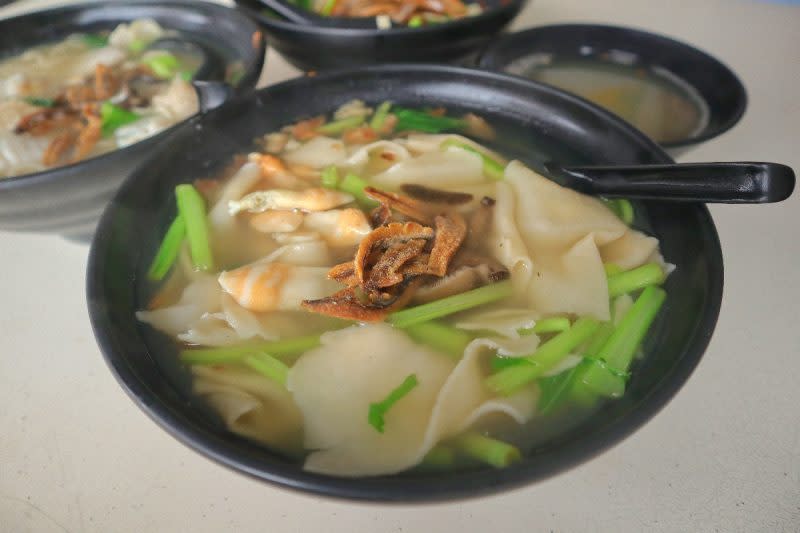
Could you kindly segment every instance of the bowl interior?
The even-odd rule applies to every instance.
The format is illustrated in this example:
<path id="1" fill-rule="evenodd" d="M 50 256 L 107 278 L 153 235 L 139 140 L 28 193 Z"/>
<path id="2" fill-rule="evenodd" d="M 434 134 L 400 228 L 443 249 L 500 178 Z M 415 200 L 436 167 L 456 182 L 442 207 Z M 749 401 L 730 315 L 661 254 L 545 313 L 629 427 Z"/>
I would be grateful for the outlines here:
<path id="1" fill-rule="evenodd" d="M 613 62 L 628 65 L 643 65 L 657 68 L 674 76 L 694 89 L 708 106 L 708 120 L 704 128 L 686 139 L 663 143 L 665 147 L 675 147 L 698 143 L 719 135 L 734 126 L 744 113 L 747 101 L 746 92 L 740 80 L 729 68 L 710 55 L 684 43 L 662 36 L 630 28 L 598 25 L 569 24 L 538 27 L 505 36 L 487 47 L 480 60 L 481 67 L 505 72 L 509 64 L 518 59 L 533 54 L 559 59 L 589 59 L 604 63 Z"/>
<path id="2" fill-rule="evenodd" d="M 160 350 L 174 351 L 159 334 L 137 323 L 134 312 L 142 306 L 146 292 L 138 283 L 174 213 L 172 191 L 176 184 L 212 174 L 234 155 L 250 148 L 255 137 L 298 119 L 328 111 L 356 97 L 372 103 L 388 99 L 406 106 L 439 106 L 480 113 L 499 130 L 503 152 L 533 165 L 550 158 L 573 163 L 637 163 L 670 161 L 660 149 L 632 128 L 595 107 L 543 85 L 491 73 L 454 68 L 417 66 L 375 67 L 297 79 L 232 102 L 181 127 L 167 144 L 126 182 L 105 213 L 95 237 L 87 276 L 89 307 L 95 333 L 108 362 L 123 387 L 152 418 L 184 443 L 232 468 L 281 485 L 332 496 L 373 500 L 428 500 L 480 494 L 542 478 L 584 460 L 626 436 L 654 414 L 681 386 L 698 362 L 710 338 L 718 314 L 722 285 L 722 258 L 714 226 L 705 206 L 637 203 L 637 224 L 660 239 L 665 258 L 678 266 L 667 282 L 668 301 L 644 348 L 647 355 L 634 370 L 626 396 L 608 404 L 588 420 L 526 452 L 524 462 L 506 470 L 475 469 L 440 475 L 412 473 L 363 479 L 344 479 L 303 472 L 298 464 L 226 431 L 187 391 L 187 378 L 183 370 Z"/>

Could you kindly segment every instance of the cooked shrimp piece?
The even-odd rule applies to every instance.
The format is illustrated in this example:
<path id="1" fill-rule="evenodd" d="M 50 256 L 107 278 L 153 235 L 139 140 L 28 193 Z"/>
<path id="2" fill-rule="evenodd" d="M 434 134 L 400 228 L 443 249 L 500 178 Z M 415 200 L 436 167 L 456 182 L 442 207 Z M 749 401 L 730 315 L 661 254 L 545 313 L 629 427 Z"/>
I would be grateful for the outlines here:
<path id="1" fill-rule="evenodd" d="M 287 172 L 287 169 L 282 160 L 274 155 L 257 153 L 252 153 L 248 155 L 248 160 L 258 163 L 264 177 L 270 177 L 276 174 L 282 174 Z"/>
<path id="2" fill-rule="evenodd" d="M 323 188 L 309 188 L 301 191 L 281 189 L 275 189 L 263 191 L 256 191 L 246 195 L 239 201 L 232 200 L 228 202 L 229 215 L 235 215 L 242 211 L 258 213 L 270 210 L 282 210 L 299 209 L 305 211 L 323 211 L 335 208 L 353 202 L 354 198 L 350 194 Z"/>
<path id="3" fill-rule="evenodd" d="M 372 231 L 370 224 L 365 215 L 360 209 L 352 208 L 346 208 L 306 214 L 303 224 L 304 228 L 319 233 L 330 246 L 353 246 L 359 244 L 363 238 Z"/>
<path id="4" fill-rule="evenodd" d="M 303 224 L 304 218 L 302 212 L 283 210 L 273 210 L 257 214 L 250 219 L 250 226 L 259 231 L 265 233 L 283 233 L 295 231 Z"/>
<path id="5" fill-rule="evenodd" d="M 322 298 L 336 291 L 339 287 L 335 281 L 327 279 L 328 268 L 303 266 L 274 262 L 261 262 L 248 265 L 231 271 L 222 272 L 218 277 L 218 281 L 223 290 L 229 294 L 243 307 L 251 311 L 262 312 L 277 310 L 300 310 L 302 300 Z"/>

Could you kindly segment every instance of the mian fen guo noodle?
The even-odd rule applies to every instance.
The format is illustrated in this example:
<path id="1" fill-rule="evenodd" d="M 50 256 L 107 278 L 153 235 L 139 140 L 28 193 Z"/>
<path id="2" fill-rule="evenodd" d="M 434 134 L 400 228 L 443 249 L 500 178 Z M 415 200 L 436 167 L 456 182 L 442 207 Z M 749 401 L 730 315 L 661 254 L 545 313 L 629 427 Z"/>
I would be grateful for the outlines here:
<path id="1" fill-rule="evenodd" d="M 629 227 L 634 212 L 627 200 L 605 201 L 568 190 L 470 139 L 489 139 L 495 135 L 490 125 L 476 115 L 448 116 L 445 109 L 415 110 L 384 103 L 373 109 L 355 100 L 328 117 L 320 116 L 292 124 L 259 140 L 259 151 L 235 159 L 219 181 L 202 177 L 176 188 L 177 213 L 148 271 L 149 283 L 160 284 L 139 319 L 172 337 L 193 377 L 194 392 L 217 411 L 230 430 L 302 461 L 306 470 L 341 476 L 392 474 L 414 468 L 456 468 L 482 463 L 504 468 L 522 457 L 519 450 L 543 435 L 542 428 L 557 428 L 608 399 L 621 396 L 641 342 L 666 296 L 660 286 L 671 267 L 662 261 L 657 240 Z"/>
<path id="2" fill-rule="evenodd" d="M 141 19 L 117 26 L 111 33 L 75 34 L 57 43 L 35 47 L 17 56 L 0 61 L 0 178 L 22 175 L 72 163 L 136 143 L 193 115 L 198 109 L 197 97 L 190 81 L 202 58 L 149 48 L 157 40 L 174 34 L 163 29 L 153 20 Z"/>

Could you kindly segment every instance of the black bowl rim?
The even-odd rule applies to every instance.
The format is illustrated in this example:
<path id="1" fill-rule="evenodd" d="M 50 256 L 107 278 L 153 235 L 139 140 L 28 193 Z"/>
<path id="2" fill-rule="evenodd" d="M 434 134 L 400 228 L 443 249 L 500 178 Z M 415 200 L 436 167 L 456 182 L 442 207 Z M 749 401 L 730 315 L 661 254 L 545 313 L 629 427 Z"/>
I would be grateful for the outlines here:
<path id="1" fill-rule="evenodd" d="M 217 3 L 192 0 L 107 0 L 96 2 L 85 2 L 27 12 L 10 18 L 0 19 L 1 24 L 10 24 L 30 16 L 38 16 L 46 14 L 56 14 L 93 9 L 103 10 L 116 6 L 127 7 L 150 4 L 162 6 L 166 5 L 188 10 L 209 10 L 219 15 L 238 19 L 244 24 L 251 26 L 249 34 L 259 31 L 258 25 L 241 11 Z M 202 112 L 198 113 L 134 144 L 107 152 L 87 159 L 41 171 L 0 178 L 0 190 L 31 186 L 35 184 L 60 179 L 62 173 L 73 173 L 81 169 L 97 166 L 102 167 L 111 159 L 147 145 L 159 143 L 165 139 L 177 128 Z M 259 80 L 265 59 L 267 43 L 262 33 L 255 61 L 248 65 L 240 84 L 235 87 L 235 91 L 242 92 L 253 89 Z"/>
<path id="2" fill-rule="evenodd" d="M 723 257 L 716 229 L 706 205 L 696 204 L 695 209 L 702 223 L 700 228 L 711 248 L 709 300 L 706 312 L 699 321 L 694 343 L 672 370 L 669 381 L 643 398 L 637 409 L 611 427 L 607 426 L 587 439 L 570 443 L 552 454 L 553 460 L 545 466 L 519 464 L 515 468 L 456 472 L 443 476 L 434 474 L 423 479 L 430 482 L 415 485 L 416 493 L 409 493 L 404 479 L 393 476 L 358 478 L 343 478 L 307 472 L 286 463 L 271 466 L 267 471 L 259 460 L 230 456 L 230 439 L 185 424 L 169 405 L 151 401 L 154 397 L 147 383 L 138 380 L 128 364 L 127 357 L 115 351 L 115 340 L 108 328 L 110 321 L 105 308 L 103 282 L 105 267 L 102 259 L 111 243 L 111 224 L 120 198 L 137 185 L 137 175 L 147 169 L 150 161 L 145 161 L 122 185 L 103 213 L 91 247 L 87 268 L 87 304 L 93 331 L 106 363 L 120 385 L 136 404 L 158 425 L 183 444 L 229 469 L 285 489 L 351 501 L 393 503 L 437 503 L 450 500 L 476 497 L 522 487 L 579 465 L 625 439 L 661 410 L 685 383 L 703 356 L 712 336 L 720 310 L 723 286 Z M 584 100 L 544 84 L 500 73 L 459 67 L 418 64 L 392 64 L 358 68 L 330 70 L 313 77 L 302 76 L 264 88 L 247 96 L 252 99 L 272 90 L 292 88 L 310 83 L 322 85 L 328 79 L 366 70 L 375 73 L 396 73 L 433 71 L 503 83 L 551 94 L 574 103 L 605 120 L 651 154 L 657 162 L 670 163 L 671 159 L 658 145 L 621 119 Z M 183 127 L 192 127 L 203 117 L 196 117 Z M 224 105 L 211 113 L 225 113 Z"/>
<path id="3" fill-rule="evenodd" d="M 300 34 L 316 34 L 341 38 L 351 37 L 355 38 L 380 37 L 390 39 L 401 38 L 411 35 L 435 35 L 452 29 L 467 28 L 476 21 L 490 20 L 507 16 L 521 10 L 530 0 L 509 0 L 505 3 L 491 8 L 479 14 L 428 26 L 423 26 L 414 28 L 406 26 L 394 27 L 386 30 L 375 28 L 353 28 L 329 27 L 318 25 L 304 25 L 295 23 L 279 18 L 269 17 L 248 6 L 242 5 L 238 0 L 234 0 L 239 8 L 247 12 L 260 23 L 268 27 L 272 27 Z M 268 9 L 268 5 L 263 7 Z"/>
<path id="4" fill-rule="evenodd" d="M 499 63 L 496 56 L 499 52 L 522 42 L 526 39 L 543 31 L 562 31 L 567 33 L 579 30 L 592 30 L 615 31 L 621 34 L 632 34 L 649 41 L 652 46 L 661 47 L 674 47 L 680 49 L 683 54 L 689 55 L 715 65 L 729 77 L 730 88 L 737 93 L 738 104 L 734 113 L 718 126 L 689 139 L 660 143 L 663 148 L 672 149 L 695 145 L 704 142 L 721 135 L 733 128 L 742 118 L 748 106 L 748 95 L 742 81 L 729 66 L 710 54 L 690 44 L 665 35 L 649 31 L 641 28 L 615 25 L 580 23 L 569 23 L 538 26 L 501 36 L 484 49 L 478 61 L 478 67 L 504 72 L 505 63 Z M 527 49 L 524 53 L 533 53 L 536 49 Z M 690 79 L 681 79 L 694 87 Z"/>

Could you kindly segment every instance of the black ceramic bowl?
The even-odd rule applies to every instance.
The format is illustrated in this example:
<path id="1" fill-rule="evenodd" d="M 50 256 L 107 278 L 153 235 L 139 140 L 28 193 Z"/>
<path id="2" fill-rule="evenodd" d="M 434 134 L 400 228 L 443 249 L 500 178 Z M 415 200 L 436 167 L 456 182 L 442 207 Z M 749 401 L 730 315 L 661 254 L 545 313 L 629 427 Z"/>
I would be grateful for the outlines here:
<path id="1" fill-rule="evenodd" d="M 480 15 L 420 28 L 395 28 L 388 30 L 352 28 L 325 27 L 314 25 L 300 25 L 266 14 L 264 5 L 258 0 L 236 0 L 259 24 L 270 39 L 270 43 L 289 63 L 302 70 L 315 70 L 385 63 L 412 62 L 441 63 L 457 63 L 469 60 L 504 28 L 519 12 L 528 0 L 488 0 L 486 11 Z"/>
<path id="2" fill-rule="evenodd" d="M 109 30 L 121 23 L 145 17 L 154 19 L 166 28 L 177 30 L 204 47 L 212 59 L 227 66 L 240 65 L 236 90 L 251 89 L 257 83 L 263 65 L 265 44 L 257 25 L 236 10 L 209 3 L 188 0 L 148 1 L 137 0 L 129 2 L 100 2 L 75 5 L 36 12 L 0 21 L 0 58 L 13 56 L 33 46 L 58 41 L 73 33 Z M 152 151 L 166 139 L 174 127 L 156 135 L 124 148 L 73 164 L 41 172 L 0 179 L 0 230 L 58 233 L 70 238 L 89 239 L 105 205 L 124 178 Z"/>
<path id="3" fill-rule="evenodd" d="M 744 114 L 747 104 L 746 91 L 740 80 L 727 66 L 708 54 L 689 45 L 667 37 L 631 28 L 599 25 L 567 24 L 539 27 L 503 36 L 488 46 L 480 58 L 480 67 L 505 72 L 513 61 L 535 54 L 538 60 L 547 62 L 558 59 L 589 59 L 601 62 L 622 62 L 626 65 L 642 65 L 661 69 L 675 76 L 693 88 L 706 103 L 709 114 L 706 126 L 688 138 L 663 144 L 673 155 L 681 152 L 685 147 L 706 141 L 725 132 L 734 126 Z"/>
<path id="4" fill-rule="evenodd" d="M 143 306 L 149 290 L 138 286 L 174 213 L 174 185 L 212 174 L 226 164 L 234 154 L 249 150 L 255 137 L 305 117 L 327 112 L 355 97 L 371 103 L 389 100 L 405 106 L 444 106 L 456 112 L 469 111 L 479 113 L 498 129 L 504 152 L 533 163 L 551 157 L 569 163 L 665 163 L 671 160 L 659 147 L 625 123 L 582 100 L 543 85 L 495 73 L 452 67 L 397 65 L 336 72 L 292 80 L 233 101 L 182 126 L 124 184 L 101 219 L 91 250 L 87 278 L 89 311 L 96 338 L 112 371 L 133 400 L 155 421 L 183 443 L 218 462 L 256 478 L 298 490 L 344 498 L 368 500 L 429 501 L 494 492 L 542 479 L 586 460 L 625 437 L 646 422 L 679 390 L 699 361 L 711 337 L 719 312 L 723 282 L 722 256 L 715 228 L 706 206 L 696 204 L 637 203 L 637 224 L 661 239 L 663 255 L 678 267 L 666 283 L 668 299 L 644 347 L 647 356 L 635 367 L 625 397 L 607 404 L 591 419 L 525 453 L 522 463 L 504 470 L 482 469 L 439 474 L 412 473 L 363 479 L 345 479 L 305 472 L 300 465 L 230 432 L 206 412 L 201 403 L 186 392 L 187 372 L 179 367 L 173 347 L 158 341 L 159 335 L 136 320 L 134 313 Z"/>

